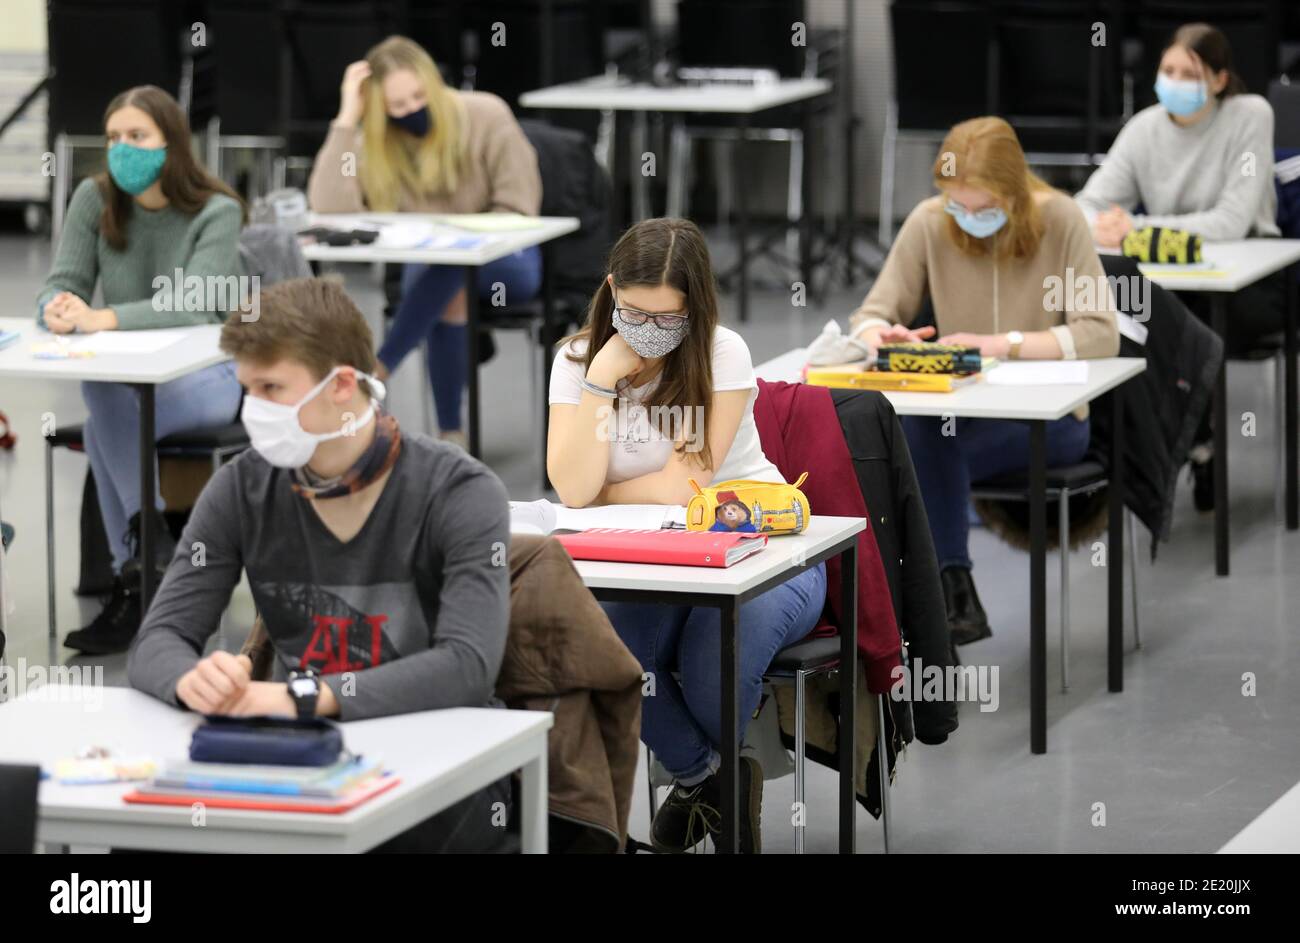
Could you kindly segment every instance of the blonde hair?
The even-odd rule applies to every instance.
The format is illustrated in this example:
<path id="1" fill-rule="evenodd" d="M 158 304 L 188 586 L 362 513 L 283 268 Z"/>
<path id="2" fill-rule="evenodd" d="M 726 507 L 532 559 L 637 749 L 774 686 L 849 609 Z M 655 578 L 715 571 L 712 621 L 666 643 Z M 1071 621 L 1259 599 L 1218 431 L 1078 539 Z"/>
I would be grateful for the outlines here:
<path id="1" fill-rule="evenodd" d="M 366 104 L 362 125 L 363 153 L 359 168 L 359 179 L 368 204 L 375 212 L 396 210 L 400 191 L 405 190 L 417 195 L 447 194 L 457 190 L 465 164 L 467 151 L 466 120 L 462 105 L 454 91 L 447 87 L 429 54 L 416 42 L 401 36 L 391 36 L 372 48 L 365 56 L 372 70 L 365 89 Z M 412 71 L 425 89 L 432 128 L 426 136 L 416 139 L 393 127 L 388 119 L 383 89 L 386 76 L 401 70 Z"/>
<path id="2" fill-rule="evenodd" d="M 953 185 L 968 186 L 987 191 L 999 200 L 1009 219 L 996 240 L 999 255 L 1020 258 L 1033 256 L 1043 235 L 1043 226 L 1035 194 L 1053 191 L 1052 187 L 1031 171 L 1014 130 L 1004 119 L 989 116 L 971 119 L 955 125 L 946 136 L 933 167 L 934 184 L 944 193 Z M 972 237 L 958 226 L 955 219 L 948 217 L 947 234 L 961 250 L 973 256 L 988 252 L 988 240 Z"/>

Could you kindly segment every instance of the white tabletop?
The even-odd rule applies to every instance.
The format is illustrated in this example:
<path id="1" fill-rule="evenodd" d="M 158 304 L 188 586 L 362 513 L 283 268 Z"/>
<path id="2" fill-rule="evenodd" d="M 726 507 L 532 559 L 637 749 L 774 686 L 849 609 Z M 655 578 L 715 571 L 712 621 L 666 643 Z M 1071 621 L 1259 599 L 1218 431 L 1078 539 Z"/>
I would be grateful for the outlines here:
<path id="1" fill-rule="evenodd" d="M 377 758 L 402 779 L 399 785 L 345 814 L 283 813 L 207 808 L 204 828 L 193 827 L 191 807 L 129 805 L 120 798 L 138 784 L 63 785 L 47 779 L 40 784 L 38 838 L 40 842 L 213 852 L 280 851 L 365 851 L 517 768 L 539 740 L 544 753 L 551 713 L 495 709 L 449 709 L 341 724 L 345 745 L 353 752 Z M 83 700 L 42 698 L 39 688 L 16 700 L 0 704 L 0 763 L 39 764 L 45 769 L 89 746 L 102 746 L 121 757 L 146 756 L 161 761 L 186 758 L 191 734 L 201 716 L 177 710 L 131 688 L 90 688 Z"/>
<path id="2" fill-rule="evenodd" d="M 819 96 L 832 90 L 829 80 L 811 78 L 783 79 L 772 83 L 749 85 L 716 84 L 712 85 L 656 87 L 648 84 L 610 78 L 602 75 L 579 81 L 526 92 L 520 96 L 519 103 L 527 108 L 750 114 Z"/>
<path id="3" fill-rule="evenodd" d="M 1275 802 L 1221 848 L 1218 853 L 1300 854 L 1300 784 L 1297 784 Z"/>
<path id="4" fill-rule="evenodd" d="M 483 233 L 466 229 L 454 230 L 468 237 L 484 236 L 484 243 L 474 248 L 387 248 L 376 245 L 334 246 L 315 244 L 303 246 L 304 256 L 310 261 L 416 263 L 441 265 L 480 266 L 533 246 L 539 245 L 580 229 L 580 221 L 574 217 L 537 217 L 535 227 Z M 438 226 L 438 214 L 394 213 L 367 213 L 355 214 L 312 214 L 310 225 L 323 225 L 344 228 L 372 228 L 376 225 L 427 221 Z"/>
<path id="5" fill-rule="evenodd" d="M 22 333 L 20 338 L 0 351 L 0 378 L 21 378 L 161 384 L 230 358 L 218 348 L 221 326 L 215 324 L 166 330 L 176 332 L 180 339 L 168 346 L 152 353 L 100 354 L 92 357 L 51 360 L 37 359 L 30 350 L 32 343 L 50 341 L 58 336 L 37 326 L 34 318 L 0 317 L 0 330 L 13 330 Z"/>
<path id="6" fill-rule="evenodd" d="M 694 592 L 724 595 L 740 595 L 785 570 L 804 565 L 802 561 L 865 529 L 866 523 L 864 518 L 820 516 L 814 512 L 806 530 L 801 534 L 770 537 L 764 549 L 730 567 L 719 568 L 579 560 L 574 565 L 588 589 L 619 589 L 653 592 Z"/>
<path id="7" fill-rule="evenodd" d="M 990 418 L 1052 421 L 1062 417 L 1147 369 L 1143 358 L 1103 358 L 1088 360 L 1089 376 L 1086 383 L 1012 386 L 991 384 L 978 380 L 949 393 L 901 392 L 882 392 L 899 415 L 970 418 Z M 796 348 L 755 367 L 756 376 L 764 380 L 797 383 L 806 360 L 806 348 Z"/>
<path id="8" fill-rule="evenodd" d="M 1203 245 L 1202 258 L 1215 264 L 1215 270 L 1225 271 L 1223 276 L 1198 275 L 1195 269 L 1180 271 L 1140 264 L 1139 269 L 1152 281 L 1172 291 L 1236 292 L 1285 267 L 1300 260 L 1300 239 L 1256 238 L 1236 241 L 1208 242 Z"/>

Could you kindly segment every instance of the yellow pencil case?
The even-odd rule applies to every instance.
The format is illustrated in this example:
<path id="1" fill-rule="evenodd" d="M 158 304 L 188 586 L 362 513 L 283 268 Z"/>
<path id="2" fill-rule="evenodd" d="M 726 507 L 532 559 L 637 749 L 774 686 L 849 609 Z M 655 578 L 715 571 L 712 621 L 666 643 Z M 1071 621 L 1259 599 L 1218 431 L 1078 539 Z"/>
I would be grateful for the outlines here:
<path id="1" fill-rule="evenodd" d="M 751 480 L 732 480 L 702 489 L 693 479 L 688 479 L 696 492 L 689 500 L 686 517 L 687 529 L 692 531 L 757 532 L 776 534 L 794 534 L 803 532 L 811 518 L 809 501 L 799 487 L 809 474 L 805 471 L 793 484 Z"/>

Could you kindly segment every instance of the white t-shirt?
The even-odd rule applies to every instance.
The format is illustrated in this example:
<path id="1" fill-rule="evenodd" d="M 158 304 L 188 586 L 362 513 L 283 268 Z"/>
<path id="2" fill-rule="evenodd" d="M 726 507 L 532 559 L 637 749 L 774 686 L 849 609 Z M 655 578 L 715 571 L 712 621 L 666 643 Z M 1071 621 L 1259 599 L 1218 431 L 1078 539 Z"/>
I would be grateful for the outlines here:
<path id="1" fill-rule="evenodd" d="M 719 326 L 714 331 L 712 355 L 713 392 L 751 390 L 734 439 L 725 459 L 712 478 L 713 483 L 741 479 L 781 482 L 785 480 L 763 452 L 753 415 L 753 407 L 758 391 L 749 350 L 741 336 L 733 330 Z M 673 440 L 663 435 L 643 403 L 659 382 L 658 377 L 643 385 L 623 390 L 623 396 L 628 402 L 626 408 L 615 412 L 610 420 L 611 450 L 607 474 L 608 483 L 617 483 L 661 470 L 667 465 L 673 450 Z M 585 375 L 584 363 L 567 358 L 570 351 L 582 356 L 585 351 L 585 341 L 575 341 L 559 351 L 554 362 L 549 391 L 549 404 L 579 404 L 583 392 L 579 382 Z M 669 413 L 668 431 L 679 429 L 684 417 L 675 413 Z"/>

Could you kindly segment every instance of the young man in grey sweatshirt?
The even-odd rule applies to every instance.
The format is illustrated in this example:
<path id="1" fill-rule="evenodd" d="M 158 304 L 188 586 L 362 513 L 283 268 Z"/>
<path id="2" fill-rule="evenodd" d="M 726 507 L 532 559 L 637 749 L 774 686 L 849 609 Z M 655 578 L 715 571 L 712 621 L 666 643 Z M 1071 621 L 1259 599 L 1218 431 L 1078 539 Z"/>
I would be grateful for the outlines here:
<path id="1" fill-rule="evenodd" d="M 209 714 L 294 716 L 310 713 L 348 720 L 459 706 L 495 706 L 493 691 L 505 647 L 509 611 L 507 494 L 495 474 L 455 446 L 400 432 L 395 419 L 380 408 L 371 335 L 363 317 L 338 284 L 302 278 L 264 290 L 255 321 L 234 314 L 222 330 L 222 348 L 233 356 L 246 393 L 243 417 L 254 447 L 219 470 L 203 490 L 129 655 L 130 684 L 171 704 Z M 383 845 L 380 850 L 487 850 L 500 842 L 508 789 L 500 782 Z M 249 658 L 220 651 L 202 655 L 242 574 L 246 574 L 276 656 L 275 681 L 251 681 Z"/>

